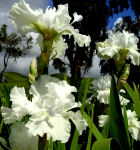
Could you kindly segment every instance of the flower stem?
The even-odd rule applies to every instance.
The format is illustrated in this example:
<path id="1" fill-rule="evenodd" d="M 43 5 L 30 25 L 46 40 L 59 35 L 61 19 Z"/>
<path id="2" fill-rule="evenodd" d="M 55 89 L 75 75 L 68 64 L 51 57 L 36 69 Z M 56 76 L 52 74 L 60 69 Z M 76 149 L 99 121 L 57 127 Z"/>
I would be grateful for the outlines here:
<path id="1" fill-rule="evenodd" d="M 39 150 L 47 150 L 48 149 L 48 145 L 47 134 L 44 134 L 43 137 L 41 137 L 39 136 L 38 149 Z"/>
<path id="2" fill-rule="evenodd" d="M 49 64 L 49 59 L 47 55 L 47 53 L 42 52 L 42 54 L 41 55 L 37 57 L 37 71 L 39 75 L 48 74 Z"/>
<path id="3" fill-rule="evenodd" d="M 123 88 L 125 83 L 126 83 L 127 80 L 130 72 L 130 64 L 125 64 L 124 71 L 123 69 L 122 74 L 118 80 L 117 85 L 117 89 L 119 90 Z"/>

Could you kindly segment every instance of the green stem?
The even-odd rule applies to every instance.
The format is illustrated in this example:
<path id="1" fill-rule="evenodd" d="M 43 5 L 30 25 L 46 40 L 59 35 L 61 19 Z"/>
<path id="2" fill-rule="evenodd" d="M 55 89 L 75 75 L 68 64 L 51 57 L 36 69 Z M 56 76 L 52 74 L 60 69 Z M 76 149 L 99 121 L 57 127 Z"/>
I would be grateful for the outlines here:
<path id="1" fill-rule="evenodd" d="M 114 58 L 114 59 L 116 66 L 118 74 L 122 71 L 124 67 L 126 62 L 126 58 L 127 56 L 128 50 L 122 49 L 119 51 L 119 55 L 121 56 L 117 56 L 117 54 Z"/>
<path id="2" fill-rule="evenodd" d="M 2 129 L 4 122 L 4 120 L 3 117 L 0 123 L 0 135 L 2 133 Z"/>
<path id="3" fill-rule="evenodd" d="M 48 74 L 49 64 L 49 59 L 47 53 L 42 52 L 42 54 L 41 55 L 37 57 L 37 71 L 39 75 Z"/>
<path id="4" fill-rule="evenodd" d="M 50 57 L 52 52 L 53 38 L 48 37 L 50 36 L 45 36 L 44 34 L 43 45 L 43 47 L 41 51 L 41 55 L 37 57 L 37 70 L 39 75 L 48 74 L 49 66 Z"/>
<path id="5" fill-rule="evenodd" d="M 127 80 L 130 72 L 130 64 L 125 64 L 124 71 L 123 69 L 122 74 L 118 80 L 117 85 L 117 89 L 119 90 L 123 88 L 125 83 L 126 83 Z"/>
<path id="6" fill-rule="evenodd" d="M 39 136 L 38 149 L 39 150 L 47 150 L 48 148 L 49 143 L 47 139 L 47 134 L 44 134 L 43 137 L 41 137 Z"/>

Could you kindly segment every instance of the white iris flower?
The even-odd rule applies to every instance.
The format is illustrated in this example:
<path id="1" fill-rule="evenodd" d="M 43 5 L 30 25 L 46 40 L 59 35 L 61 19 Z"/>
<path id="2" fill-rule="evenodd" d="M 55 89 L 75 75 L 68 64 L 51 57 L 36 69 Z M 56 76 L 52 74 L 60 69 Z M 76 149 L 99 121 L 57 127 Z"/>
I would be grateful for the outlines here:
<path id="1" fill-rule="evenodd" d="M 38 136 L 33 136 L 33 135 L 29 133 L 28 129 L 23 122 L 19 122 L 14 124 L 10 127 L 11 131 L 9 138 L 10 148 L 11 146 L 12 150 L 38 150 Z"/>
<path id="2" fill-rule="evenodd" d="M 101 103 L 108 104 L 109 104 L 110 94 L 111 80 L 111 76 L 108 74 L 104 76 L 101 76 L 96 80 L 93 81 L 93 87 L 96 91 L 97 89 L 98 96 L 97 94 L 97 98 Z M 129 99 L 128 101 L 127 99 L 123 97 L 119 94 L 120 104 L 123 105 L 123 104 L 126 105 L 129 103 Z M 120 92 L 126 93 L 125 92 L 124 90 L 120 90 Z"/>
<path id="3" fill-rule="evenodd" d="M 42 137 L 46 132 L 48 140 L 52 137 L 53 141 L 57 140 L 61 140 L 62 144 L 63 143 L 67 142 L 70 136 L 70 132 L 71 126 L 69 120 L 70 119 L 73 121 L 76 126 L 78 130 L 80 135 L 82 134 L 82 131 L 86 129 L 87 125 L 86 121 L 82 118 L 80 111 L 75 112 L 69 111 L 73 108 L 80 107 L 82 103 L 78 102 L 80 103 L 75 102 L 75 99 L 71 92 L 77 92 L 76 88 L 73 86 L 68 85 L 66 81 L 60 81 L 59 79 L 46 75 L 42 75 L 39 80 L 34 83 L 31 87 L 29 91 L 29 93 L 33 95 L 32 101 L 29 101 L 26 97 L 24 88 L 20 88 L 14 87 L 11 92 L 10 96 L 12 103 L 12 109 L 3 107 L 1 109 L 2 115 L 4 118 L 5 123 L 14 123 L 16 120 L 21 121 L 24 116 L 28 114 L 30 116 L 29 120 L 25 126 L 28 128 L 30 133 L 34 136 L 38 135 Z"/>
<path id="4" fill-rule="evenodd" d="M 104 75 L 106 76 L 101 76 L 96 80 L 93 81 L 93 87 L 96 91 L 97 89 L 98 96 L 97 94 L 97 98 L 101 103 L 108 104 L 109 104 L 110 91 L 111 81 L 111 76 L 109 75 Z"/>
<path id="5" fill-rule="evenodd" d="M 97 43 L 97 47 L 98 53 L 99 56 L 104 58 L 107 59 L 111 58 L 115 56 L 119 57 L 120 55 L 120 50 L 122 54 L 126 53 L 126 59 L 131 59 L 131 63 L 135 65 L 140 65 L 140 53 L 137 51 L 138 49 L 137 45 L 139 40 L 138 39 L 133 33 L 129 33 L 129 32 L 123 30 L 123 32 L 117 32 L 109 35 L 108 39 L 107 39 L 103 42 L 101 42 Z"/>
<path id="6" fill-rule="evenodd" d="M 135 111 L 128 110 L 126 111 L 128 122 L 128 129 L 132 137 L 137 141 L 137 140 L 140 141 L 140 120 L 139 122 Z M 99 121 L 99 125 L 100 127 L 104 127 L 108 122 L 109 120 L 109 116 L 107 115 L 100 115 L 99 117 L 98 115 Z"/>
<path id="7" fill-rule="evenodd" d="M 140 120 L 139 122 L 135 111 L 127 110 L 128 124 L 128 129 L 131 135 L 135 140 L 139 140 L 140 142 Z"/>
<path id="8" fill-rule="evenodd" d="M 98 116 L 99 122 L 98 120 L 99 124 L 99 127 L 104 127 L 106 124 L 107 126 L 107 124 L 109 121 L 109 116 L 107 115 L 100 115 Z"/>
<path id="9" fill-rule="evenodd" d="M 47 7 L 45 12 L 44 14 L 42 9 L 40 9 L 32 10 L 29 5 L 24 0 L 20 0 L 19 2 L 14 4 L 9 12 L 9 17 L 12 21 L 13 23 L 16 27 L 18 31 L 23 33 L 34 32 L 40 33 L 37 42 L 40 46 L 42 49 L 44 46 L 44 41 L 51 43 L 52 43 L 52 46 L 53 50 L 51 55 L 57 57 L 59 57 L 63 55 L 68 46 L 67 45 L 62 37 L 62 35 L 69 35 L 69 36 L 73 35 L 75 40 L 81 48 L 85 45 L 85 46 L 89 46 L 89 45 L 91 41 L 90 36 L 88 36 L 80 34 L 78 29 L 73 29 L 75 28 L 71 25 L 75 22 L 81 21 L 83 17 L 75 12 L 73 15 L 74 19 L 75 20 L 71 21 L 72 19 L 69 15 L 68 8 L 68 4 L 62 5 L 58 5 L 58 9 L 54 8 Z"/>

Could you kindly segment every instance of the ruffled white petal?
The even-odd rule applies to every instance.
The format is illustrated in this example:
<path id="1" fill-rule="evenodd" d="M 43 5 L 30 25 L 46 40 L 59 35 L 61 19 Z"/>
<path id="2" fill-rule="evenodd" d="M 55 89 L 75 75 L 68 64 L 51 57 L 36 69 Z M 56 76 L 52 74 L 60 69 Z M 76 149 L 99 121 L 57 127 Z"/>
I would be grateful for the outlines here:
<path id="1" fill-rule="evenodd" d="M 60 58 L 58 57 L 64 56 L 65 51 L 68 47 L 67 42 L 66 44 L 64 40 L 60 35 L 60 37 L 56 39 L 56 42 L 54 39 L 53 44 L 52 46 L 53 50 L 51 54 L 51 57 L 54 57 L 55 55 L 55 58 Z"/>
<path id="2" fill-rule="evenodd" d="M 119 52 L 124 50 L 125 52 L 126 50 L 128 51 L 127 54 L 127 58 L 125 59 L 131 59 L 132 64 L 137 65 L 139 65 L 140 63 L 140 55 L 137 50 L 138 50 L 138 49 L 137 45 L 139 40 L 138 39 L 133 33 L 129 33 L 129 32 L 123 30 L 123 32 L 117 32 L 109 35 L 108 40 L 107 38 L 104 42 L 100 42 L 96 43 L 96 47 L 98 51 L 98 54 L 99 56 L 104 58 L 107 59 L 114 57 L 115 55 L 118 56 L 119 56 Z"/>
<path id="3" fill-rule="evenodd" d="M 66 143 L 68 140 L 70 136 L 70 132 L 71 128 L 70 122 L 66 119 L 60 116 L 53 116 L 55 117 L 51 117 L 44 119 L 46 120 L 37 120 L 34 118 L 33 122 L 31 117 L 31 120 L 26 124 L 26 128 L 27 127 L 29 128 L 29 132 L 34 135 L 40 135 L 41 137 L 45 134 L 43 133 L 47 133 L 47 137 L 49 140 L 52 136 L 52 140 L 54 141 L 59 140 L 63 143 Z"/>
<path id="4" fill-rule="evenodd" d="M 4 107 L 1 107 L 2 118 L 3 117 L 4 118 L 4 122 L 5 124 L 14 123 L 16 120 L 21 121 L 23 117 L 22 115 L 19 115 L 15 113 L 12 109 Z"/>
<path id="5" fill-rule="evenodd" d="M 15 87 L 11 90 L 10 97 L 10 101 L 12 101 L 12 107 L 13 111 L 18 113 L 22 112 L 23 115 L 25 115 L 29 112 L 31 111 L 32 107 L 30 109 L 30 105 L 32 105 L 30 101 L 29 102 L 26 96 L 24 88 L 19 88 Z"/>
<path id="6" fill-rule="evenodd" d="M 75 11 L 73 14 L 74 18 L 73 22 L 70 24 L 74 24 L 72 23 L 80 21 L 84 18 L 83 17 L 82 15 L 78 15 Z"/>
<path id="7" fill-rule="evenodd" d="M 9 12 L 9 17 L 12 21 L 13 23 L 16 27 L 19 32 L 24 32 L 22 33 L 29 32 L 36 32 L 36 30 L 34 24 L 34 23 L 38 23 L 39 22 L 38 19 L 42 17 L 43 13 L 43 10 L 42 9 L 32 10 L 29 5 L 30 4 L 27 4 L 24 0 L 20 0 L 19 2 L 14 4 Z"/>
<path id="8" fill-rule="evenodd" d="M 68 84 L 67 83 L 64 79 L 63 81 L 59 81 L 58 83 L 51 82 L 47 84 L 46 85 L 46 86 L 48 89 L 49 94 L 53 94 L 51 95 L 55 94 L 55 97 L 59 98 L 61 101 L 61 99 L 65 102 L 63 103 L 67 103 L 68 100 L 68 102 L 71 101 L 75 100 L 74 99 L 74 98 L 71 93 L 72 92 L 77 92 L 77 89 L 73 86 L 71 86 Z M 69 99 L 69 95 L 71 98 L 72 99 Z M 53 92 L 52 90 L 53 88 Z"/>
<path id="9" fill-rule="evenodd" d="M 2 116 L 4 117 L 5 123 L 12 123 L 16 121 L 17 119 L 18 121 L 22 120 L 23 117 L 28 114 L 32 114 L 35 110 L 36 112 L 36 107 L 29 101 L 27 100 L 24 88 L 19 88 L 15 87 L 11 90 L 10 97 L 10 101 L 12 101 L 12 109 L 7 108 L 3 107 L 1 108 Z"/>
<path id="10" fill-rule="evenodd" d="M 99 90 L 101 91 L 97 90 L 98 96 L 97 94 L 97 98 L 101 103 L 108 104 L 109 104 L 110 94 L 110 89 L 107 89 L 103 91 Z"/>
<path id="11" fill-rule="evenodd" d="M 64 26 L 70 24 L 71 18 L 69 15 L 68 8 L 68 4 L 64 4 L 66 5 L 58 5 L 57 16 L 56 14 L 57 18 L 55 24 L 56 22 L 56 25 L 60 26 Z"/>
<path id="12" fill-rule="evenodd" d="M 23 122 L 19 122 L 14 124 L 13 124 L 10 129 L 11 129 L 11 132 L 9 138 L 10 148 L 11 146 L 12 150 L 38 150 L 38 136 L 34 136 L 28 132 L 28 128 L 26 128 L 24 123 Z"/>
<path id="13" fill-rule="evenodd" d="M 97 94 L 97 98 L 101 103 L 108 104 L 109 104 L 110 98 L 110 94 L 111 80 L 111 76 L 108 74 L 104 76 L 101 76 L 97 79 L 92 82 L 93 86 L 93 87 L 97 92 L 98 96 Z M 122 105 L 126 105 L 131 101 L 129 100 L 128 100 L 123 97 L 119 94 L 120 104 Z M 119 91 L 125 93 L 125 91 L 123 90 Z"/>
<path id="14" fill-rule="evenodd" d="M 100 76 L 100 78 L 96 80 L 93 81 L 93 87 L 96 91 L 97 89 L 98 96 L 97 94 L 97 98 L 101 103 L 108 104 L 109 104 L 110 94 L 111 79 L 111 76 L 109 75 L 105 75 L 107 76 Z"/>
<path id="15" fill-rule="evenodd" d="M 99 127 L 104 127 L 109 121 L 109 116 L 107 115 L 100 115 L 99 117 L 98 115 L 99 123 Z"/>
<path id="16" fill-rule="evenodd" d="M 117 52 L 118 54 L 118 48 L 117 50 L 115 46 L 106 46 L 106 44 L 104 44 L 105 42 L 108 43 L 106 41 L 100 44 L 102 46 L 97 46 L 98 48 L 97 47 L 98 51 L 98 56 L 102 58 L 107 59 L 112 58 Z"/>
<path id="17" fill-rule="evenodd" d="M 84 130 L 86 130 L 87 125 L 88 126 L 86 121 L 82 118 L 82 115 L 80 111 L 75 112 L 75 113 L 71 111 L 67 112 L 69 113 L 69 117 L 75 125 L 79 133 L 80 136 Z"/>
<path id="18" fill-rule="evenodd" d="M 128 123 L 128 129 L 132 137 L 136 140 L 140 140 L 140 120 L 139 122 L 135 111 L 127 110 L 126 113 L 127 113 Z"/>
<path id="19" fill-rule="evenodd" d="M 46 84 L 49 84 L 50 82 L 57 83 L 61 80 L 58 79 L 47 75 L 43 75 L 38 79 L 40 80 L 38 80 L 32 85 L 31 86 L 30 91 L 29 89 L 30 94 L 36 95 L 35 96 L 39 94 L 40 96 L 45 95 L 48 91 L 48 87 L 46 87 Z"/>
<path id="20" fill-rule="evenodd" d="M 67 43 L 65 43 L 65 40 L 61 37 L 63 36 L 59 36 L 53 40 L 52 49 L 53 49 L 51 53 L 51 58 L 54 58 L 52 57 L 57 58 L 58 58 L 64 55 L 65 51 L 68 47 Z M 40 48 L 42 51 L 44 47 L 43 42 L 43 36 L 41 34 L 37 37 L 36 42 L 36 43 Z"/>
<path id="21" fill-rule="evenodd" d="M 128 53 L 128 56 L 127 57 L 131 59 L 131 63 L 134 65 L 140 65 L 140 53 L 139 52 L 132 49 L 133 50 L 130 49 Z"/>
<path id="22" fill-rule="evenodd" d="M 52 114 L 62 113 L 60 112 L 66 111 L 77 106 L 78 107 L 80 107 L 80 104 L 75 104 L 75 99 L 71 92 L 75 92 L 78 90 L 73 86 L 68 85 L 66 81 L 61 81 L 56 78 L 51 77 L 46 75 L 42 75 L 39 80 L 32 85 L 30 90 L 30 94 L 33 94 L 33 98 L 32 102 L 34 103 L 38 103 L 38 102 L 42 103 L 39 105 L 42 105 L 47 108 L 48 113 Z"/>
<path id="23" fill-rule="evenodd" d="M 111 82 L 111 76 L 108 74 L 104 76 L 101 76 L 97 79 L 93 81 L 93 85 L 94 89 L 99 90 L 104 90 L 110 88 Z"/>
<path id="24" fill-rule="evenodd" d="M 139 120 L 133 119 L 133 121 L 131 121 L 131 124 L 128 129 L 131 135 L 136 141 L 140 141 L 140 122 L 137 121 Z M 132 127 L 130 126 L 133 125 Z"/>
<path id="25" fill-rule="evenodd" d="M 131 101 L 125 98 L 119 94 L 120 103 L 121 105 L 125 105 L 125 106 Z M 124 93 L 126 92 L 122 89 L 121 88 L 120 92 Z"/>
<path id="26" fill-rule="evenodd" d="M 80 47 L 84 47 L 84 46 L 88 47 L 90 44 L 91 40 L 90 36 L 88 36 L 80 34 L 78 29 L 74 29 L 73 26 L 68 25 L 66 26 L 64 27 L 66 28 L 61 28 L 60 32 L 62 32 L 62 34 L 67 35 L 71 35 L 69 36 L 73 35 L 75 42 L 77 42 L 77 43 Z"/>

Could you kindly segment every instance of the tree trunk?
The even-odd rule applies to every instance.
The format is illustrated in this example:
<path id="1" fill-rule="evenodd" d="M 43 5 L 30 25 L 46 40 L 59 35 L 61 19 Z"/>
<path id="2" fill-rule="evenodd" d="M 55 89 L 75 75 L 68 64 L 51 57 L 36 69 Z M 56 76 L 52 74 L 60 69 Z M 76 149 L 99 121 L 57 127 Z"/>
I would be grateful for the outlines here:
<path id="1" fill-rule="evenodd" d="M 0 84 L 2 81 L 3 73 L 5 72 L 8 62 L 10 55 L 9 56 L 7 52 L 4 57 L 4 66 L 1 72 L 0 73 Z M 7 55 L 8 55 L 8 56 L 7 57 Z"/>
<path id="2" fill-rule="evenodd" d="M 5 65 L 4 67 L 0 74 L 0 84 L 2 81 L 3 74 L 6 68 Z"/>

